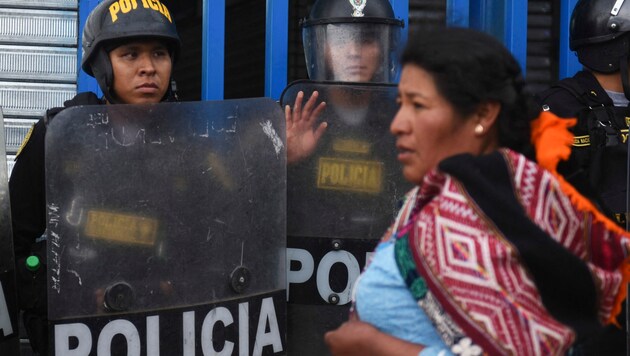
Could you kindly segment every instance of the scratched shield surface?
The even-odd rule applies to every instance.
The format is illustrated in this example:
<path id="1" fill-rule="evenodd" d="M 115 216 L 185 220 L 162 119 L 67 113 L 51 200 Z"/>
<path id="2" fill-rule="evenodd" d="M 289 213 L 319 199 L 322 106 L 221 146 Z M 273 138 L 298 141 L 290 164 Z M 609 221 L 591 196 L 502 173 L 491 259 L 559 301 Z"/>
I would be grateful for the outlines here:
<path id="1" fill-rule="evenodd" d="M 286 150 L 284 116 L 277 103 L 269 99 L 253 99 L 144 105 L 88 106 L 63 110 L 49 125 L 46 138 L 46 159 L 49 320 L 87 316 L 134 313 L 211 303 L 285 289 Z"/>
<path id="2" fill-rule="evenodd" d="M 396 212 L 398 201 L 410 187 L 401 175 L 401 167 L 396 158 L 395 140 L 389 131 L 389 126 L 398 109 L 395 103 L 397 91 L 396 85 L 361 83 L 336 83 L 305 81 L 296 81 L 287 87 L 281 96 L 281 104 L 293 106 L 299 92 L 304 93 L 304 103 L 316 90 L 319 94 L 318 101 L 326 101 L 326 106 L 318 118 L 318 122 L 326 122 L 328 126 L 313 153 L 297 162 L 288 162 L 288 233 L 293 236 L 378 239 L 389 225 Z"/>
<path id="3" fill-rule="evenodd" d="M 7 167 L 5 145 L 6 145 L 3 115 L 0 109 L 0 354 L 5 355 L 19 355 L 19 341 L 17 323 L 17 315 L 18 311 L 17 306 L 15 283 L 15 261 L 14 257 L 8 184 Z"/>

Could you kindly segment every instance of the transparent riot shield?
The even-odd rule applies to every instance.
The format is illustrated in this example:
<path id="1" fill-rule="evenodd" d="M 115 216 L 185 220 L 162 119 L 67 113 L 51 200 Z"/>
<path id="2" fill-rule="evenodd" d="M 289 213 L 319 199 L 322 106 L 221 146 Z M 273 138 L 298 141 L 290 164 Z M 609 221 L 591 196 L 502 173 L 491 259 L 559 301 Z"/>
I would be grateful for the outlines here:
<path id="1" fill-rule="evenodd" d="M 8 172 L 5 147 L 6 147 L 4 125 L 4 119 L 0 109 L 0 355 L 19 355 L 18 312 L 16 293 L 15 264 L 11 223 L 10 204 L 8 185 Z"/>
<path id="2" fill-rule="evenodd" d="M 320 355 L 328 353 L 323 341 L 323 333 L 335 328 L 347 319 L 353 284 L 365 265 L 366 259 L 393 220 L 400 200 L 411 186 L 403 179 L 400 166 L 397 161 L 394 137 L 389 132 L 389 127 L 397 109 L 395 102 L 397 88 L 393 85 L 319 83 L 310 81 L 298 81 L 288 86 L 282 95 L 281 104 L 293 107 L 298 93 L 304 92 L 304 104 L 314 91 L 318 91 L 320 100 L 326 102 L 326 107 L 320 116 L 319 122 L 325 121 L 328 125 L 313 154 L 300 162 L 289 162 L 287 168 L 287 196 L 288 318 L 288 333 L 289 353 L 298 355 Z"/>
<path id="3" fill-rule="evenodd" d="M 55 355 L 230 355 L 286 354 L 285 250 L 286 222 L 286 162 L 284 117 L 277 104 L 268 98 L 214 102 L 168 103 L 140 106 L 124 105 L 79 107 L 63 110 L 49 125 L 46 138 L 48 293 L 51 351 Z"/>

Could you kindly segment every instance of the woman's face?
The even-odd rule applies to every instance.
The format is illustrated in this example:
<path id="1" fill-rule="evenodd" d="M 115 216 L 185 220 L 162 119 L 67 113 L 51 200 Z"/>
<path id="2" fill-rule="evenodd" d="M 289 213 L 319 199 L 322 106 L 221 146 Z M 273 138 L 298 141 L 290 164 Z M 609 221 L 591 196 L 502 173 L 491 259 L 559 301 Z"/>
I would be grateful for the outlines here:
<path id="1" fill-rule="evenodd" d="M 158 103 L 165 95 L 170 84 L 172 65 L 170 54 L 165 44 L 156 40 L 149 41 L 135 41 L 120 46 L 111 51 L 109 55 L 113 71 L 113 88 L 114 94 L 121 102 L 129 104 L 152 103 Z"/>
<path id="2" fill-rule="evenodd" d="M 450 103 L 438 93 L 432 74 L 415 65 L 408 64 L 403 67 L 400 81 L 398 86 L 399 92 L 397 100 L 400 106 L 398 111 L 391 124 L 390 132 L 397 137 L 398 160 L 403 164 L 403 175 L 409 181 L 416 184 L 420 184 L 425 174 L 436 166 L 442 159 L 461 153 L 478 153 L 474 135 L 474 128 L 476 124 L 473 120 L 459 116 Z"/>
<path id="3" fill-rule="evenodd" d="M 332 71 L 333 72 L 334 80 L 356 82 L 370 82 L 381 65 L 381 50 L 377 39 L 358 41 L 351 39 L 341 39 L 331 39 L 328 48 L 328 54 Z"/>

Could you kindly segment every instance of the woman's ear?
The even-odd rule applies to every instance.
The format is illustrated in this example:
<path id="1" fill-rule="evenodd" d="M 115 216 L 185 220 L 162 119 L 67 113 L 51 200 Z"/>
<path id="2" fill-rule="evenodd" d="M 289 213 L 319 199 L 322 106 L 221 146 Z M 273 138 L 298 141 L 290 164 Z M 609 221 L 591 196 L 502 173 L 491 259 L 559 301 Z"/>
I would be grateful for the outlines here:
<path id="1" fill-rule="evenodd" d="M 483 130 L 476 130 L 481 132 L 476 133 L 481 134 L 491 131 L 494 126 L 498 118 L 499 113 L 501 109 L 501 104 L 497 101 L 487 101 L 479 104 L 475 113 L 474 121 L 475 125 L 483 127 Z"/>

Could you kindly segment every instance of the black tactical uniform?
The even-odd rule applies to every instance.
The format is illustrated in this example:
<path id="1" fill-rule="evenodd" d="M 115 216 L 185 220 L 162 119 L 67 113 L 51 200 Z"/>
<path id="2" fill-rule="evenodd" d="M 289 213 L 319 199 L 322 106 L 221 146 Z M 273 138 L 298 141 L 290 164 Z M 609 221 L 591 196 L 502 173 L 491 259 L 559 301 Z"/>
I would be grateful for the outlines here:
<path id="1" fill-rule="evenodd" d="M 394 137 L 389 134 L 389 125 L 396 111 L 394 97 L 388 98 L 379 96 L 378 102 L 358 108 L 364 116 L 361 123 L 352 124 L 345 121 L 331 101 L 327 101 L 327 107 L 322 116 L 328 124 L 327 132 L 322 137 L 315 152 L 306 160 L 287 168 L 288 180 L 287 204 L 292 208 L 288 210 L 288 231 L 289 235 L 329 236 L 333 230 L 335 235 L 347 238 L 370 239 L 378 239 L 392 222 L 395 215 L 397 201 L 402 198 L 409 184 L 403 178 L 396 157 Z M 328 93 L 320 92 L 320 98 L 325 98 Z M 361 116 L 356 112 L 350 116 Z"/>
<path id="2" fill-rule="evenodd" d="M 617 221 L 621 226 L 625 228 L 627 152 L 626 142 L 628 129 L 626 118 L 630 116 L 630 109 L 626 107 L 614 107 L 613 102 L 590 71 L 581 71 L 571 78 L 564 79 L 538 95 L 543 110 L 548 110 L 561 117 L 578 119 L 578 124 L 572 129 L 575 135 L 570 161 L 559 164 L 559 172 L 583 193 L 597 203 L 602 210 Z"/>
<path id="3" fill-rule="evenodd" d="M 64 107 L 60 107 L 49 109 L 44 118 L 38 121 L 33 127 L 18 154 L 9 182 L 12 224 L 13 228 L 18 289 L 18 298 L 20 309 L 24 310 L 24 323 L 34 350 L 42 354 L 46 354 L 47 307 L 46 302 L 46 273 L 45 262 L 37 272 L 30 272 L 26 267 L 25 261 L 28 256 L 37 255 L 44 262 L 46 258 L 46 246 L 44 234 L 46 227 L 46 206 L 44 160 L 44 149 L 46 129 L 47 124 L 64 108 L 81 105 L 98 105 L 104 103 L 93 93 L 82 93 L 64 103 Z"/>
<path id="4" fill-rule="evenodd" d="M 561 117 L 577 117 L 578 123 L 573 129 L 574 141 L 569 162 L 561 162 L 558 168 L 560 173 L 584 195 L 590 198 L 605 213 L 625 227 L 626 197 L 628 119 L 630 112 L 628 107 L 615 107 L 612 100 L 592 73 L 619 73 L 626 98 L 630 98 L 630 86 L 628 82 L 628 61 L 630 57 L 630 4 L 611 0 L 579 0 L 573 11 L 570 24 L 570 49 L 577 52 L 578 60 L 588 69 L 559 82 L 538 96 L 544 111 L 548 110 Z M 616 318 L 624 328 L 608 325 L 600 336 L 586 340 L 577 340 L 574 350 L 577 355 L 626 355 L 625 310 Z"/>
<path id="5" fill-rule="evenodd" d="M 404 179 L 396 157 L 394 139 L 389 132 L 389 125 L 396 112 L 394 95 L 383 90 L 396 81 L 399 37 L 404 23 L 395 17 L 389 0 L 350 1 L 318 0 L 313 5 L 308 16 L 301 23 L 303 43 L 308 74 L 312 84 L 303 84 L 305 99 L 316 89 L 327 106 L 320 118 L 329 125 L 312 155 L 303 161 L 287 166 L 287 246 L 289 250 L 305 251 L 314 261 L 313 275 L 302 283 L 289 283 L 288 325 L 289 354 L 320 355 L 329 353 L 321 338 L 312 338 L 338 327 L 347 317 L 350 305 L 349 296 L 354 281 L 365 261 L 368 253 L 372 251 L 394 216 L 398 201 L 410 186 Z M 370 93 L 369 84 L 356 90 L 358 98 L 353 98 L 353 90 L 349 83 L 356 84 L 370 82 L 374 92 Z M 283 95 L 282 104 L 293 106 L 297 89 L 290 95 Z M 363 45 L 378 52 L 378 56 L 359 55 Z M 330 259 L 344 259 L 328 266 Z M 296 270 L 297 264 L 292 263 L 289 274 Z M 372 83 L 386 83 L 390 85 L 376 86 Z"/>
<path id="6" fill-rule="evenodd" d="M 64 108 L 55 108 L 48 110 L 45 117 L 34 126 L 17 156 L 10 180 L 10 192 L 17 274 L 18 292 L 20 308 L 25 310 L 24 321 L 33 349 L 38 352 L 46 355 L 48 342 L 47 323 L 46 275 L 45 260 L 47 252 L 44 233 L 46 228 L 46 201 L 44 148 L 47 123 L 58 113 L 66 107 L 82 105 L 101 105 L 106 101 L 98 98 L 94 93 L 82 93 L 64 104 Z M 178 34 L 168 11 L 161 7 L 159 11 L 149 8 L 147 4 L 137 7 L 124 16 L 115 12 L 115 8 L 109 8 L 117 1 L 107 0 L 100 3 L 89 16 L 83 29 L 82 44 L 83 55 L 81 64 L 84 71 L 96 79 L 105 97 L 110 104 L 120 103 L 112 91 L 113 83 L 113 72 L 108 52 L 130 39 L 154 38 L 162 41 L 168 46 L 172 61 L 177 57 L 181 44 Z M 45 264 L 34 273 L 25 268 L 25 258 L 32 254 L 37 255 Z M 172 98 L 173 93 L 169 87 L 163 101 Z"/>

